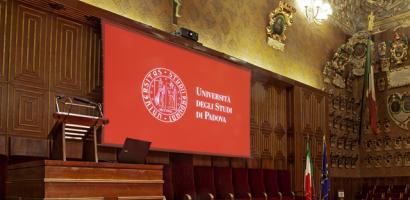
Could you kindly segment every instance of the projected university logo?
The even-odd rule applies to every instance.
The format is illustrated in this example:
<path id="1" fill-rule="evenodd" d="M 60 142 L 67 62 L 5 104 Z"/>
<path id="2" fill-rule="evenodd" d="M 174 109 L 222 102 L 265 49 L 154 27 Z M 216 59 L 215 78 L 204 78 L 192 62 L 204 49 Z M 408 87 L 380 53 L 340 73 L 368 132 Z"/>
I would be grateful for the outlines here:
<path id="1" fill-rule="evenodd" d="M 187 92 L 186 88 L 184 84 L 177 74 L 170 70 L 165 68 L 155 68 L 148 72 L 145 77 L 142 83 L 142 88 L 141 90 L 143 103 L 150 114 L 158 120 L 168 123 L 172 123 L 177 121 L 182 118 L 187 108 L 188 99 Z"/>

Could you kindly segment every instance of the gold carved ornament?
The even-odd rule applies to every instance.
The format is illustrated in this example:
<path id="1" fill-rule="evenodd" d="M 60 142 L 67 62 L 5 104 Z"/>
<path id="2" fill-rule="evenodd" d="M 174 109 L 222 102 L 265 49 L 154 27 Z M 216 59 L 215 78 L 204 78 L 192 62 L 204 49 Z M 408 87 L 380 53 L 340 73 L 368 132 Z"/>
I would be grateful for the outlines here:
<path id="1" fill-rule="evenodd" d="M 401 37 L 399 33 L 395 32 L 395 34 L 394 41 L 392 42 L 390 51 L 391 55 L 391 62 L 396 65 L 402 64 L 407 60 L 408 50 L 408 42 L 407 37 L 403 38 Z"/>
<path id="2" fill-rule="evenodd" d="M 269 15 L 269 23 L 267 27 L 266 28 L 268 39 L 268 44 L 274 48 L 278 49 L 283 51 L 284 47 L 284 43 L 283 43 L 286 39 L 285 32 L 288 26 L 292 25 L 293 21 L 293 15 L 296 11 L 296 9 L 290 5 L 281 1 L 279 3 L 279 7 L 275 8 Z"/>
<path id="3" fill-rule="evenodd" d="M 175 17 L 178 17 L 179 18 L 183 16 L 180 14 L 180 12 L 182 4 L 182 0 L 174 0 L 175 4 L 176 2 L 175 13 Z"/>

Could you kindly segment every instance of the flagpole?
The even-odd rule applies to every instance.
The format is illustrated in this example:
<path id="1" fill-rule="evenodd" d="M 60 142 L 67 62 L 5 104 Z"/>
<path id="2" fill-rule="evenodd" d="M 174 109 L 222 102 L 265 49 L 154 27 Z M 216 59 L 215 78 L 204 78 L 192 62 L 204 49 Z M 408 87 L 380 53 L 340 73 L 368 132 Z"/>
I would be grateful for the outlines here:
<path id="1" fill-rule="evenodd" d="M 364 76 L 363 80 L 362 96 L 361 101 L 360 115 L 359 134 L 359 146 L 361 143 L 362 130 L 363 122 L 363 113 L 364 105 L 365 87 L 365 81 L 368 80 Z M 372 40 L 371 35 L 372 30 L 373 32 L 374 25 L 374 21 L 375 17 L 373 12 L 372 10 L 368 16 L 368 31 L 369 35 L 368 38 L 367 51 L 371 51 L 372 49 L 370 44 L 369 46 L 369 41 L 371 41 Z M 365 66 L 366 68 L 368 64 L 367 62 L 370 62 L 370 67 L 372 67 L 371 64 L 371 58 L 369 61 L 367 57 L 366 60 Z M 366 76 L 370 76 L 369 75 L 369 73 L 365 73 L 365 75 Z M 365 72 L 366 72 L 367 69 L 365 69 Z M 371 77 L 367 77 L 369 78 Z"/>
<path id="2" fill-rule="evenodd" d="M 322 181 L 323 181 L 322 178 L 323 174 L 321 176 L 320 181 L 320 185 L 321 187 L 319 196 L 319 200 L 323 200 L 322 199 L 323 185 L 321 184 L 323 184 Z M 325 132 L 323 135 L 323 144 L 325 141 Z M 324 145 L 322 145 L 322 151 L 326 150 L 324 148 L 323 149 Z M 323 157 L 322 158 L 322 166 L 323 164 Z M 323 170 L 322 168 L 322 172 L 323 173 Z M 323 151 L 322 154 L 323 155 Z"/>
<path id="3" fill-rule="evenodd" d="M 365 78 L 363 78 L 362 96 L 361 98 L 360 109 L 360 116 L 359 120 L 360 118 L 359 131 L 359 136 L 358 141 L 359 139 L 359 146 L 361 143 L 362 128 L 363 122 L 363 112 L 364 106 L 365 86 Z"/>

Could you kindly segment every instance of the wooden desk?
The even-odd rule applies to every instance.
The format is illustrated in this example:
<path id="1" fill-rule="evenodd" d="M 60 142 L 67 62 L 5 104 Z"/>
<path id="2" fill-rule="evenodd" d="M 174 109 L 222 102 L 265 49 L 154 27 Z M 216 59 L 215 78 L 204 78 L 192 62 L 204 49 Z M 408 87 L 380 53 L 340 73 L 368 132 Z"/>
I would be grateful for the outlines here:
<path id="1" fill-rule="evenodd" d="M 101 163 L 53 160 L 44 160 L 11 165 L 9 165 L 6 185 L 7 189 L 7 199 L 45 199 L 53 199 L 57 198 L 64 199 L 132 199 L 134 200 L 141 199 L 163 200 L 163 174 L 161 165 L 120 164 L 118 163 Z"/>

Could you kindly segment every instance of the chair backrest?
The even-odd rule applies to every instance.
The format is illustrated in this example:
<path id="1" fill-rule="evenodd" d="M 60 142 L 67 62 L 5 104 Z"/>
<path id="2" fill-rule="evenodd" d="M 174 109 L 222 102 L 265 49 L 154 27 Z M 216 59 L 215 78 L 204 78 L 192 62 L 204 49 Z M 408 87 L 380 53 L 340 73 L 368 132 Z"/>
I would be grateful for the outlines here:
<path id="1" fill-rule="evenodd" d="M 246 168 L 234 168 L 232 169 L 233 175 L 233 182 L 235 194 L 234 194 L 236 198 L 247 198 L 249 197 L 248 194 L 251 193 L 250 186 L 249 188 L 248 169 Z"/>
<path id="2" fill-rule="evenodd" d="M 406 193 L 407 194 L 403 194 L 403 200 L 409 200 L 410 198 L 410 194 Z"/>
<path id="3" fill-rule="evenodd" d="M 7 170 L 8 160 L 7 156 L 3 155 L 0 155 L 0 199 L 5 199 L 6 187 L 6 182 Z"/>
<path id="4" fill-rule="evenodd" d="M 390 190 L 392 193 L 406 193 L 407 191 L 407 185 L 393 185 Z"/>
<path id="5" fill-rule="evenodd" d="M 174 192 L 174 199 L 176 199 L 180 200 L 184 199 L 186 194 L 188 194 L 193 198 L 191 199 L 196 199 L 196 195 L 194 177 L 193 161 L 193 157 L 192 155 L 184 154 L 171 154 L 172 171 L 172 175 Z"/>
<path id="6" fill-rule="evenodd" d="M 215 167 L 214 169 L 215 181 L 216 195 L 216 199 L 226 199 L 229 193 L 235 194 L 234 193 L 233 183 L 232 172 L 232 168 L 226 167 Z"/>
<path id="7" fill-rule="evenodd" d="M 389 190 L 389 186 L 387 185 L 377 185 L 375 188 L 374 193 L 379 193 L 377 194 L 382 193 L 387 193 Z"/>
<path id="8" fill-rule="evenodd" d="M 404 193 L 396 192 L 392 192 L 394 193 L 389 193 L 386 195 L 386 199 L 390 199 L 388 198 L 395 199 L 401 199 L 403 194 Z"/>
<path id="9" fill-rule="evenodd" d="M 214 183 L 214 174 L 213 169 L 212 167 L 202 166 L 195 166 L 194 168 L 195 184 L 197 196 L 200 199 L 207 199 L 208 195 L 208 193 L 212 194 L 214 196 L 216 195 L 216 191 Z"/>
<path id="10" fill-rule="evenodd" d="M 285 196 L 289 196 L 290 195 L 292 191 L 291 186 L 291 180 L 290 171 L 286 170 L 279 170 L 278 173 L 279 187 L 280 192 Z"/>
<path id="11" fill-rule="evenodd" d="M 163 190 L 164 196 L 165 196 L 167 200 L 173 200 L 174 198 L 174 192 L 172 180 L 172 169 L 170 165 L 164 165 L 163 170 L 163 180 L 164 178 Z"/>
<path id="12" fill-rule="evenodd" d="M 375 186 L 373 185 L 363 185 L 362 188 L 362 193 L 364 194 L 373 193 Z"/>
<path id="13" fill-rule="evenodd" d="M 275 197 L 279 196 L 278 194 L 279 190 L 278 181 L 278 172 L 277 170 L 269 169 L 265 169 L 264 172 L 264 180 L 266 192 L 267 193 L 269 197 Z"/>
<path id="14" fill-rule="evenodd" d="M 253 198 L 254 197 L 264 197 L 264 193 L 266 192 L 265 188 L 264 179 L 264 173 L 263 169 L 249 169 L 249 184 L 251 188 Z"/>

